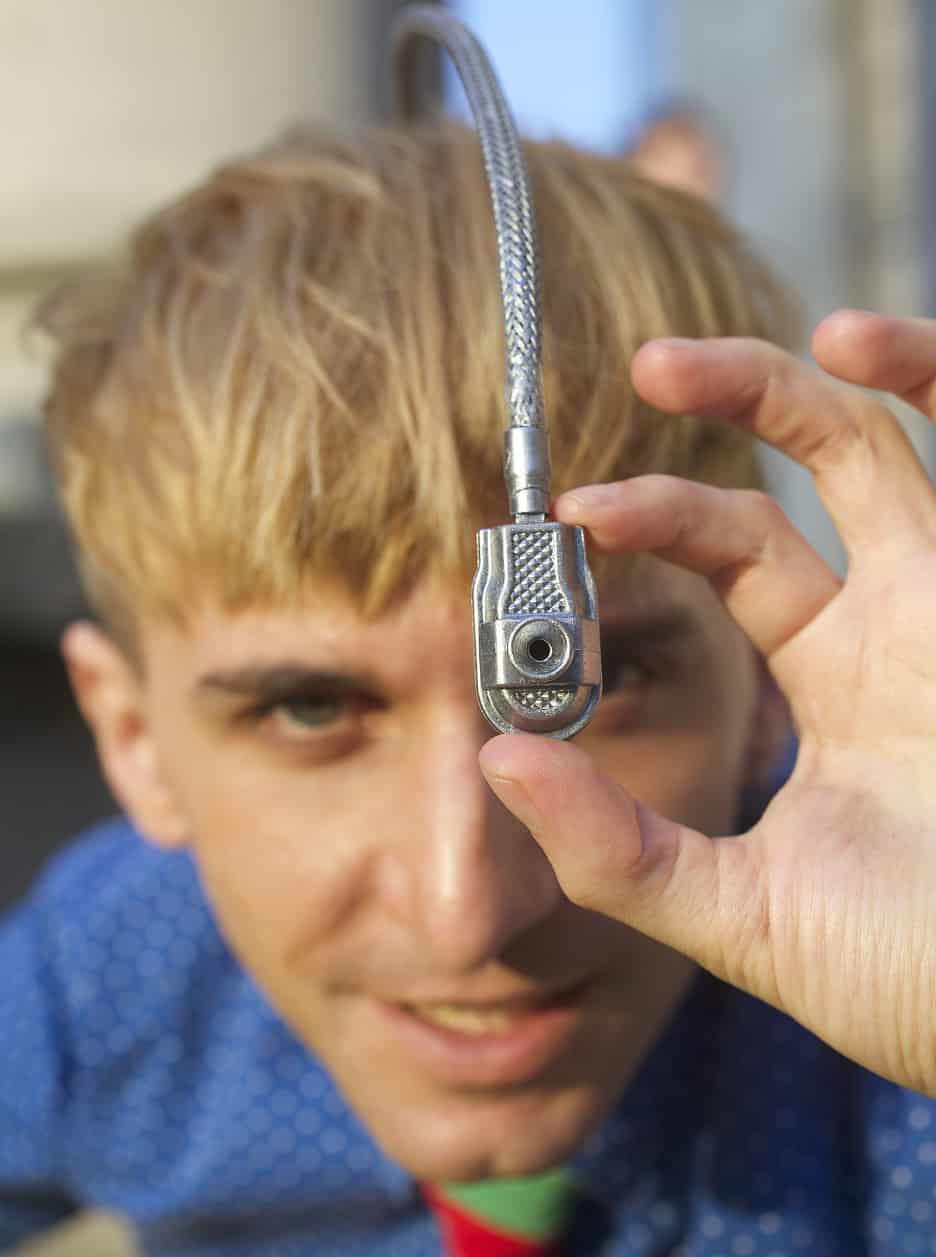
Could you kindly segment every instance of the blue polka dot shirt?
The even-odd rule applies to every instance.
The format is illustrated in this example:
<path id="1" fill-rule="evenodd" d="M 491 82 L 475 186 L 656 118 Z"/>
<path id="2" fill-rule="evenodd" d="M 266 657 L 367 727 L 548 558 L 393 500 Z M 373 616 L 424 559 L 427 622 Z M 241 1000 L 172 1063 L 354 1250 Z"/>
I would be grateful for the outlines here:
<path id="1" fill-rule="evenodd" d="M 440 1257 L 440 1234 L 413 1181 L 375 1145 L 314 1057 L 295 1039 L 231 955 L 216 928 L 188 854 L 157 851 L 120 819 L 79 840 L 51 863 L 32 894 L 0 925 L 0 1251 L 85 1205 L 119 1211 L 135 1225 L 143 1251 L 156 1257 Z M 869 1257 L 936 1254 L 936 1103 L 902 1090 L 849 1063 L 782 1015 L 702 974 L 625 1096 L 573 1163 L 582 1191 L 566 1246 L 569 1257 Z"/>

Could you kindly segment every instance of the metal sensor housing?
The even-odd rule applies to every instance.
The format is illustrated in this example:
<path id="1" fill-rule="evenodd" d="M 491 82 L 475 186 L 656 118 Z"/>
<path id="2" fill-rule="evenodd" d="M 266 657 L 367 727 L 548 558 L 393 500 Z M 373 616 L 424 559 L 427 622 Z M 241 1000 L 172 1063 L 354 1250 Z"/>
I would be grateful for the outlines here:
<path id="1" fill-rule="evenodd" d="M 601 696 L 601 665 L 596 596 L 593 579 L 586 563 L 584 537 L 581 528 L 546 521 L 509 524 L 481 530 L 477 537 L 478 564 L 472 590 L 477 698 L 484 714 L 499 732 L 525 731 L 566 739 L 587 725 Z"/>
<path id="2" fill-rule="evenodd" d="M 475 667 L 478 701 L 485 716 L 498 732 L 526 731 L 558 738 L 572 737 L 588 723 L 601 697 L 601 675 L 597 599 L 581 528 L 548 521 L 550 466 L 542 384 L 539 261 L 535 219 L 526 167 L 514 120 L 484 48 L 463 24 L 438 5 L 415 4 L 401 10 L 394 24 L 392 48 L 397 72 L 394 83 L 398 107 L 404 116 L 419 114 L 418 79 L 411 56 L 416 38 L 428 38 L 447 50 L 463 83 L 478 130 L 489 187 L 497 239 L 507 365 L 506 398 L 510 416 L 505 448 L 505 479 L 513 523 L 481 530 L 477 538 L 478 566 L 472 589 Z"/>

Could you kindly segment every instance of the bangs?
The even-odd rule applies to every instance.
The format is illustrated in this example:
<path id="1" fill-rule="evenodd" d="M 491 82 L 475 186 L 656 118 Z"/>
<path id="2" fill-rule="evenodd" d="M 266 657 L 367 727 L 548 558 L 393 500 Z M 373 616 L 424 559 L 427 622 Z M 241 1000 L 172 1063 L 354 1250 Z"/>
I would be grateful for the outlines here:
<path id="1" fill-rule="evenodd" d="M 178 619 L 207 588 L 227 608 L 295 602 L 315 581 L 341 581 L 365 615 L 377 615 L 408 585 L 429 573 L 465 577 L 473 570 L 477 528 L 508 519 L 503 477 L 504 347 L 494 228 L 477 137 L 465 128 L 442 122 L 405 130 L 370 130 L 342 137 L 303 130 L 257 156 L 231 164 L 140 229 L 125 263 L 109 275 L 61 292 L 40 313 L 40 322 L 59 342 L 58 366 L 47 409 L 47 436 L 91 599 L 112 621 L 156 613 Z M 795 330 L 790 305 L 767 270 L 711 208 L 637 178 L 626 162 L 586 155 L 560 144 L 525 144 L 540 232 L 544 327 L 544 387 L 556 493 L 578 484 L 662 471 L 729 486 L 759 483 L 753 440 L 730 426 L 660 416 L 636 397 L 629 382 L 629 363 L 638 346 L 656 336 L 751 335 L 790 344 Z"/>

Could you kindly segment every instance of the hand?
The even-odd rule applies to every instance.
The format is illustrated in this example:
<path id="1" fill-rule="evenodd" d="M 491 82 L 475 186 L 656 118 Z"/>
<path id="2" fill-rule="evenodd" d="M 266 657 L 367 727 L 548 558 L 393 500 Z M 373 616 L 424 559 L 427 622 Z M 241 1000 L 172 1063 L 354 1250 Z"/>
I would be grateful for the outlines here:
<path id="1" fill-rule="evenodd" d="M 492 738 L 480 755 L 489 785 L 530 830 L 547 855 L 567 896 L 578 904 L 618 919 L 697 960 L 713 973 L 790 1014 L 848 1057 L 900 1084 L 936 1097 L 936 492 L 891 411 L 854 383 L 892 392 L 936 419 L 936 321 L 890 318 L 842 310 L 819 325 L 812 347 L 824 374 L 757 340 L 657 341 L 644 346 L 633 361 L 636 391 L 662 411 L 725 418 L 752 431 L 808 468 L 850 554 L 847 582 L 831 571 L 769 497 L 655 475 L 573 492 L 556 501 L 557 518 L 585 526 L 598 546 L 612 552 L 648 551 L 706 576 L 765 659 L 791 705 L 801 749 L 793 775 L 752 830 L 733 841 L 719 841 L 654 813 L 630 797 L 575 746 L 524 735 Z"/>

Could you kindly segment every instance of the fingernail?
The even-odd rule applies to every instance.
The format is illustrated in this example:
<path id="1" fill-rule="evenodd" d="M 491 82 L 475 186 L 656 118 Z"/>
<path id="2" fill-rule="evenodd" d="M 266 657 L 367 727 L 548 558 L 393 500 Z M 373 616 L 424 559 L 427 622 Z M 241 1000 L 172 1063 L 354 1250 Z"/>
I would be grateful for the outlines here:
<path id="1" fill-rule="evenodd" d="M 612 487 L 608 485 L 595 485 L 575 489 L 563 494 L 557 499 L 556 508 L 570 523 L 606 506 L 613 502 L 614 494 Z"/>
<path id="2" fill-rule="evenodd" d="M 540 819 L 539 814 L 532 801 L 525 787 L 515 779 L 492 774 L 487 780 L 503 804 L 525 824 L 531 827 Z"/>

